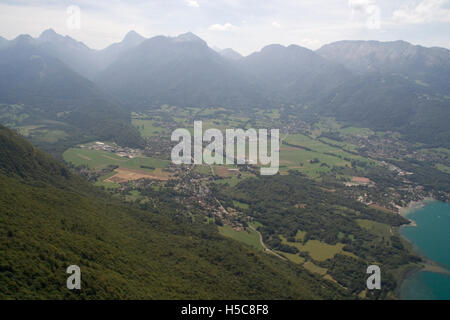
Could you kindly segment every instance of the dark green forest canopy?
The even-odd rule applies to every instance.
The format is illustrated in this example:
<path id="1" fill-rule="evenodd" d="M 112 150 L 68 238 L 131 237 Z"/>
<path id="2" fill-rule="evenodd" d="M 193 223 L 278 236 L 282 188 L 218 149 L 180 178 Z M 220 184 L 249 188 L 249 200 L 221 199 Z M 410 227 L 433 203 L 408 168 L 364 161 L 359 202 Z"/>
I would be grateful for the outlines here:
<path id="1" fill-rule="evenodd" d="M 302 268 L 258 252 L 219 235 L 215 226 L 198 223 L 184 217 L 182 208 L 167 210 L 163 207 L 154 212 L 137 210 L 119 203 L 102 193 L 94 192 L 90 185 L 72 174 L 49 156 L 36 149 L 9 129 L 0 127 L 0 251 L 2 258 L 0 262 L 0 298 L 40 299 L 44 298 L 63 299 L 133 298 L 138 299 L 297 299 L 351 298 L 351 296 L 334 284 L 309 273 Z M 66 289 L 66 268 L 73 264 L 80 266 L 82 274 L 82 289 L 79 293 Z"/>
<path id="2" fill-rule="evenodd" d="M 289 175 L 278 175 L 270 177 L 261 176 L 244 180 L 233 187 L 226 187 L 219 190 L 222 203 L 226 206 L 233 206 L 233 199 L 248 205 L 248 209 L 240 209 L 245 213 L 263 225 L 258 228 L 262 234 L 265 243 L 272 249 L 306 258 L 322 268 L 326 268 L 328 273 L 351 292 L 357 294 L 365 290 L 364 274 L 360 272 L 374 262 L 382 268 L 384 276 L 383 291 L 370 293 L 371 298 L 386 298 L 398 284 L 394 278 L 395 270 L 420 260 L 417 256 L 411 254 L 397 235 L 392 230 L 408 221 L 398 214 L 378 210 L 347 198 L 329 186 L 311 180 L 299 173 L 290 170 Z M 316 261 L 306 252 L 298 250 L 298 245 L 304 245 L 310 240 L 317 240 L 326 245 L 343 245 L 343 251 L 323 261 Z M 361 221 L 383 226 L 384 234 L 377 234 L 361 226 Z M 297 238 L 298 231 L 302 232 L 302 240 Z"/>

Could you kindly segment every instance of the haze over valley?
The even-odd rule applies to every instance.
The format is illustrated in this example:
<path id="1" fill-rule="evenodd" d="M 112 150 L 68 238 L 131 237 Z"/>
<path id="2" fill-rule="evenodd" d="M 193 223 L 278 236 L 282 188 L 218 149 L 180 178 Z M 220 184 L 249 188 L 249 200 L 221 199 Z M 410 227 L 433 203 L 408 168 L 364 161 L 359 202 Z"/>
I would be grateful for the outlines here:
<path id="1" fill-rule="evenodd" d="M 442 244 L 448 225 L 450 192 L 450 49 L 412 44 L 406 41 L 336 40 L 312 50 L 296 44 L 284 45 L 271 42 L 257 51 L 244 55 L 235 48 L 219 49 L 191 31 L 175 36 L 146 37 L 130 30 L 121 41 L 96 50 L 78 40 L 46 28 L 36 38 L 24 33 L 8 40 L 0 36 L 0 155 L 0 299 L 152 299 L 222 300 L 237 299 L 282 300 L 323 299 L 449 299 L 448 244 Z M 225 137 L 227 129 L 259 130 L 279 129 L 278 171 L 273 176 L 260 174 L 267 162 L 250 160 L 252 138 L 241 140 L 246 158 L 239 164 L 238 156 L 226 149 L 221 163 L 193 162 L 179 164 L 173 161 L 174 131 L 184 129 L 196 142 L 194 123 L 202 122 L 202 134 L 213 128 Z M 82 290 L 68 290 L 66 268 L 74 264 L 82 269 Z M 374 290 L 367 286 L 367 267 L 374 265 L 382 270 L 382 287 Z M 209 150 L 204 136 L 199 148 L 201 158 Z M 195 158 L 195 146 L 186 159 Z M 422 214 L 428 210 L 434 214 L 427 219 Z M 195 9 L 197 1 L 189 1 L 188 6 Z"/>

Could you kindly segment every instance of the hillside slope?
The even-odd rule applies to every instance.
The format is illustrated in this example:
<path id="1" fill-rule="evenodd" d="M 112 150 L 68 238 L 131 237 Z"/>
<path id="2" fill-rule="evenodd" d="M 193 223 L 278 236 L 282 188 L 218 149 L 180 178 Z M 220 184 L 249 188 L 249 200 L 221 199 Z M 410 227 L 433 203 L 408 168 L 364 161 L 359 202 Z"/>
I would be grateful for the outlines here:
<path id="1" fill-rule="evenodd" d="M 10 123 L 18 126 L 31 125 L 37 125 L 61 123 L 74 127 L 76 132 L 68 133 L 69 137 L 66 142 L 72 143 L 80 136 L 85 136 L 84 140 L 93 139 L 113 140 L 122 145 L 135 146 L 142 146 L 143 142 L 137 131 L 131 124 L 129 112 L 125 110 L 111 98 L 97 88 L 95 84 L 81 76 L 64 63 L 37 46 L 34 39 L 28 36 L 20 36 L 14 40 L 9 41 L 8 45 L 0 50 L 0 114 L 8 114 L 11 105 L 21 105 L 21 111 L 16 117 L 0 119 L 1 123 Z M 55 146 L 43 145 L 47 150 Z"/>
<path id="2" fill-rule="evenodd" d="M 220 236 L 214 226 L 184 218 L 182 206 L 177 208 L 175 213 L 167 208 L 155 208 L 155 212 L 145 212 L 125 206 L 97 191 L 45 154 L 36 149 L 9 129 L 0 126 L 0 256 L 0 299 L 7 299 L 176 299 L 325 299 L 348 297 L 342 290 L 332 283 L 310 274 L 301 268 L 256 251 Z M 73 264 L 80 266 L 82 274 L 82 288 L 79 292 L 66 289 L 66 268 Z"/>
<path id="3" fill-rule="evenodd" d="M 233 108 L 265 105 L 261 97 L 257 82 L 251 80 L 230 60 L 225 58 L 207 46 L 206 42 L 191 33 L 186 33 L 174 38 L 159 36 L 146 40 L 139 45 L 129 50 L 97 76 L 96 82 L 101 87 L 115 95 L 123 103 L 132 107 L 149 107 L 169 104 L 182 107 L 191 106 L 201 107 L 220 106 Z"/>

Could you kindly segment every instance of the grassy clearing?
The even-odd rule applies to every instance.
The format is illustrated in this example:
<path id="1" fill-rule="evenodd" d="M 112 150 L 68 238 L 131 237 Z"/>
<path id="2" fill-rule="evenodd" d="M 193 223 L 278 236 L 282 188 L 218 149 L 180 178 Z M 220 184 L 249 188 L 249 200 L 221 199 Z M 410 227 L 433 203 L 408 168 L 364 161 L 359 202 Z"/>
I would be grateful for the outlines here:
<path id="1" fill-rule="evenodd" d="M 392 235 L 391 227 L 389 225 L 381 223 L 374 221 L 363 219 L 357 219 L 356 221 L 360 227 L 365 229 L 374 234 L 378 236 L 383 237 L 388 240 Z"/>
<path id="2" fill-rule="evenodd" d="M 227 177 L 225 177 L 222 179 L 215 180 L 214 183 L 218 185 L 222 185 L 227 184 L 232 187 L 233 187 L 239 183 L 240 182 L 250 177 L 254 177 L 254 175 L 250 173 L 246 172 L 242 172 L 241 175 L 240 179 L 237 174 L 234 174 Z M 216 168 L 214 168 L 216 176 L 217 174 Z"/>
<path id="3" fill-rule="evenodd" d="M 158 121 L 152 120 L 133 119 L 132 122 L 133 126 L 135 126 L 139 131 L 142 137 L 146 138 L 154 136 L 161 134 L 167 133 L 166 129 L 160 126 L 156 126 L 157 122 Z"/>
<path id="4" fill-rule="evenodd" d="M 48 143 L 55 143 L 68 137 L 67 133 L 61 130 L 55 130 L 39 128 L 40 129 L 35 129 L 31 131 L 30 136 L 39 141 L 45 142 Z"/>
<path id="5" fill-rule="evenodd" d="M 305 235 L 306 237 L 306 232 L 304 231 L 298 230 L 296 236 L 295 235 L 295 240 L 299 242 L 303 242 L 304 240 Z"/>
<path id="6" fill-rule="evenodd" d="M 309 261 L 308 261 L 303 264 L 303 266 L 304 268 L 311 272 L 316 273 L 323 276 L 327 273 L 327 269 L 325 268 L 320 267 Z"/>
<path id="7" fill-rule="evenodd" d="M 236 177 L 227 177 L 227 178 L 216 180 L 213 182 L 218 185 L 223 185 L 227 184 L 231 187 L 233 187 L 237 185 L 238 183 L 242 181 L 243 180 Z"/>
<path id="8" fill-rule="evenodd" d="M 69 135 L 65 131 L 57 129 L 52 129 L 48 128 L 44 125 L 40 124 L 41 125 L 34 125 L 20 126 L 15 128 L 16 131 L 25 137 L 32 138 L 37 141 L 47 143 L 55 143 L 61 140 L 66 139 Z"/>
<path id="9" fill-rule="evenodd" d="M 128 201 L 132 202 L 138 200 L 141 195 L 141 193 L 137 190 L 132 190 L 129 195 L 126 195 L 126 201 Z"/>
<path id="10" fill-rule="evenodd" d="M 250 226 L 257 230 L 259 227 L 263 227 L 263 224 L 259 223 L 261 222 L 255 221 L 251 221 L 253 222 L 249 223 Z"/>
<path id="11" fill-rule="evenodd" d="M 236 208 L 243 209 L 248 209 L 249 207 L 249 205 L 245 203 L 239 202 L 241 201 L 233 200 L 233 204 Z"/>
<path id="12" fill-rule="evenodd" d="M 109 165 L 118 165 L 119 167 L 128 169 L 154 173 L 155 170 L 144 168 L 142 166 L 162 169 L 167 167 L 170 161 L 146 157 L 132 159 L 121 157 L 113 153 L 109 152 L 78 148 L 70 148 L 63 153 L 63 157 L 66 162 L 71 163 L 76 166 L 85 165 L 93 169 L 101 169 L 106 167 Z"/>
<path id="13" fill-rule="evenodd" d="M 329 138 L 323 137 L 322 137 L 318 139 L 318 140 L 326 144 L 343 149 L 344 151 L 357 152 L 357 146 L 353 144 L 347 142 L 334 140 Z"/>
<path id="14" fill-rule="evenodd" d="M 450 174 L 450 167 L 442 164 L 436 164 L 436 168 L 441 171 L 445 173 L 446 173 Z"/>
<path id="15" fill-rule="evenodd" d="M 220 233 L 225 236 L 233 239 L 237 241 L 242 242 L 254 248 L 259 250 L 263 250 L 258 233 L 250 228 L 248 231 L 237 231 L 233 229 L 229 226 L 227 225 L 223 225 L 225 226 L 219 227 L 219 229 Z"/>
<path id="16" fill-rule="evenodd" d="M 341 135 L 346 136 L 370 136 L 376 133 L 373 132 L 373 131 L 367 128 L 347 127 L 343 128 L 338 129 L 338 131 Z"/>
<path id="17" fill-rule="evenodd" d="M 302 265 L 305 263 L 306 259 L 302 257 L 297 254 L 295 254 L 279 251 L 277 251 L 275 252 L 283 256 L 289 260 L 290 261 L 294 263 Z"/>
<path id="18" fill-rule="evenodd" d="M 112 172 L 99 178 L 94 184 L 96 186 L 102 187 L 102 186 L 106 188 L 104 189 L 115 189 L 120 187 L 120 184 L 107 181 L 104 181 L 107 179 L 115 175 L 116 173 L 117 172 Z"/>
<path id="19" fill-rule="evenodd" d="M 21 126 L 16 128 L 16 131 L 20 134 L 26 137 L 29 137 L 32 131 L 46 126 L 42 125 L 29 125 L 27 126 Z"/>
<path id="20" fill-rule="evenodd" d="M 343 253 L 344 244 L 339 243 L 335 245 L 330 245 L 325 243 L 318 240 L 310 240 L 304 245 L 300 245 L 298 250 L 308 252 L 312 259 L 319 261 L 324 261 L 332 258 L 339 253 Z"/>
<path id="21" fill-rule="evenodd" d="M 194 168 L 194 172 L 205 175 L 211 175 L 212 173 L 210 167 L 207 165 L 196 165 Z"/>
<path id="22" fill-rule="evenodd" d="M 295 247 L 302 252 L 307 252 L 311 257 L 313 259 L 317 261 L 324 261 L 332 258 L 339 253 L 354 256 L 353 254 L 343 251 L 344 244 L 338 243 L 334 245 L 330 245 L 325 243 L 318 240 L 308 240 L 305 245 L 297 242 L 289 242 L 284 236 L 280 235 L 283 244 L 286 244 Z"/>

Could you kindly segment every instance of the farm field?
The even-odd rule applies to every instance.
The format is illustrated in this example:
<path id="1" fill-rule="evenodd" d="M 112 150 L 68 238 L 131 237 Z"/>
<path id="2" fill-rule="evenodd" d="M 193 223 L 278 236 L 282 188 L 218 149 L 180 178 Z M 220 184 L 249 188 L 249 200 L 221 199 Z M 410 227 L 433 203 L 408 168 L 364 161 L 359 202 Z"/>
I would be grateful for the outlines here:
<path id="1" fill-rule="evenodd" d="M 144 138 L 151 137 L 163 133 L 165 139 L 169 139 L 170 129 L 166 133 L 164 126 L 172 128 L 185 128 L 193 134 L 193 127 L 194 121 L 202 121 L 203 127 L 203 132 L 211 128 L 216 128 L 224 134 L 226 129 L 253 128 L 257 130 L 261 128 L 281 128 L 280 136 L 283 142 L 280 146 L 280 174 L 286 174 L 290 170 L 295 170 L 315 179 L 326 173 L 330 173 L 334 167 L 345 168 L 355 167 L 359 169 L 376 164 L 376 162 L 356 154 L 357 147 L 349 143 L 343 142 L 319 136 L 323 133 L 332 131 L 342 135 L 364 135 L 374 133 L 364 128 L 343 127 L 333 119 L 326 118 L 313 125 L 308 134 L 292 133 L 283 132 L 283 127 L 280 121 L 281 110 L 255 110 L 251 112 L 233 112 L 220 108 L 188 108 L 184 109 L 165 105 L 158 109 L 139 113 L 132 113 L 133 124 L 138 128 Z M 222 177 L 229 176 L 232 172 L 218 166 L 214 167 L 215 174 Z M 207 174 L 206 168 L 195 168 L 197 173 Z M 248 151 L 248 143 L 245 150 Z"/>
<path id="2" fill-rule="evenodd" d="M 341 135 L 364 136 L 369 136 L 375 134 L 373 131 L 367 128 L 346 127 L 345 127 L 338 129 L 338 131 Z"/>
<path id="3" fill-rule="evenodd" d="M 121 157 L 113 153 L 104 151 L 93 150 L 82 148 L 72 148 L 63 153 L 63 157 L 65 161 L 76 166 L 85 165 L 92 169 L 99 170 L 105 168 L 110 165 L 116 165 L 119 167 L 113 171 L 115 172 L 99 178 L 95 185 L 107 188 L 115 188 L 119 187 L 119 183 L 144 178 L 155 180 L 165 181 L 170 178 L 170 174 L 162 170 L 168 166 L 170 161 L 144 157 L 130 159 Z"/>
<path id="4" fill-rule="evenodd" d="M 353 144 L 346 142 L 334 140 L 326 137 L 319 137 L 318 140 L 333 147 L 335 147 L 343 149 L 345 151 L 353 152 L 357 152 L 357 146 Z"/>
<path id="5" fill-rule="evenodd" d="M 333 167 L 352 167 L 351 161 L 353 160 L 375 166 L 376 162 L 348 152 L 353 146 L 340 144 L 336 141 L 329 139 L 322 141 L 319 139 L 314 139 L 308 136 L 301 134 L 292 134 L 287 136 L 280 148 L 280 172 L 286 172 L 292 169 L 299 171 L 313 178 L 317 178 L 322 173 L 330 172 Z"/>
<path id="6" fill-rule="evenodd" d="M 154 172 L 154 170 L 145 168 L 145 167 L 160 168 L 165 168 L 169 165 L 169 160 L 164 160 L 146 157 L 135 158 L 131 159 L 122 157 L 110 152 L 93 150 L 82 148 L 71 148 L 63 153 L 63 157 L 66 162 L 71 163 L 75 166 L 86 165 L 93 169 L 101 169 L 106 167 L 109 165 L 117 165 L 122 168 L 147 172 Z"/>
<path id="7" fill-rule="evenodd" d="M 114 170 L 116 174 L 104 180 L 106 182 L 115 183 L 119 183 L 123 182 L 136 180 L 144 178 L 148 179 L 155 180 L 167 181 L 171 176 L 167 173 L 163 172 L 160 168 L 156 168 L 152 173 L 146 173 L 142 171 L 119 168 Z"/>

